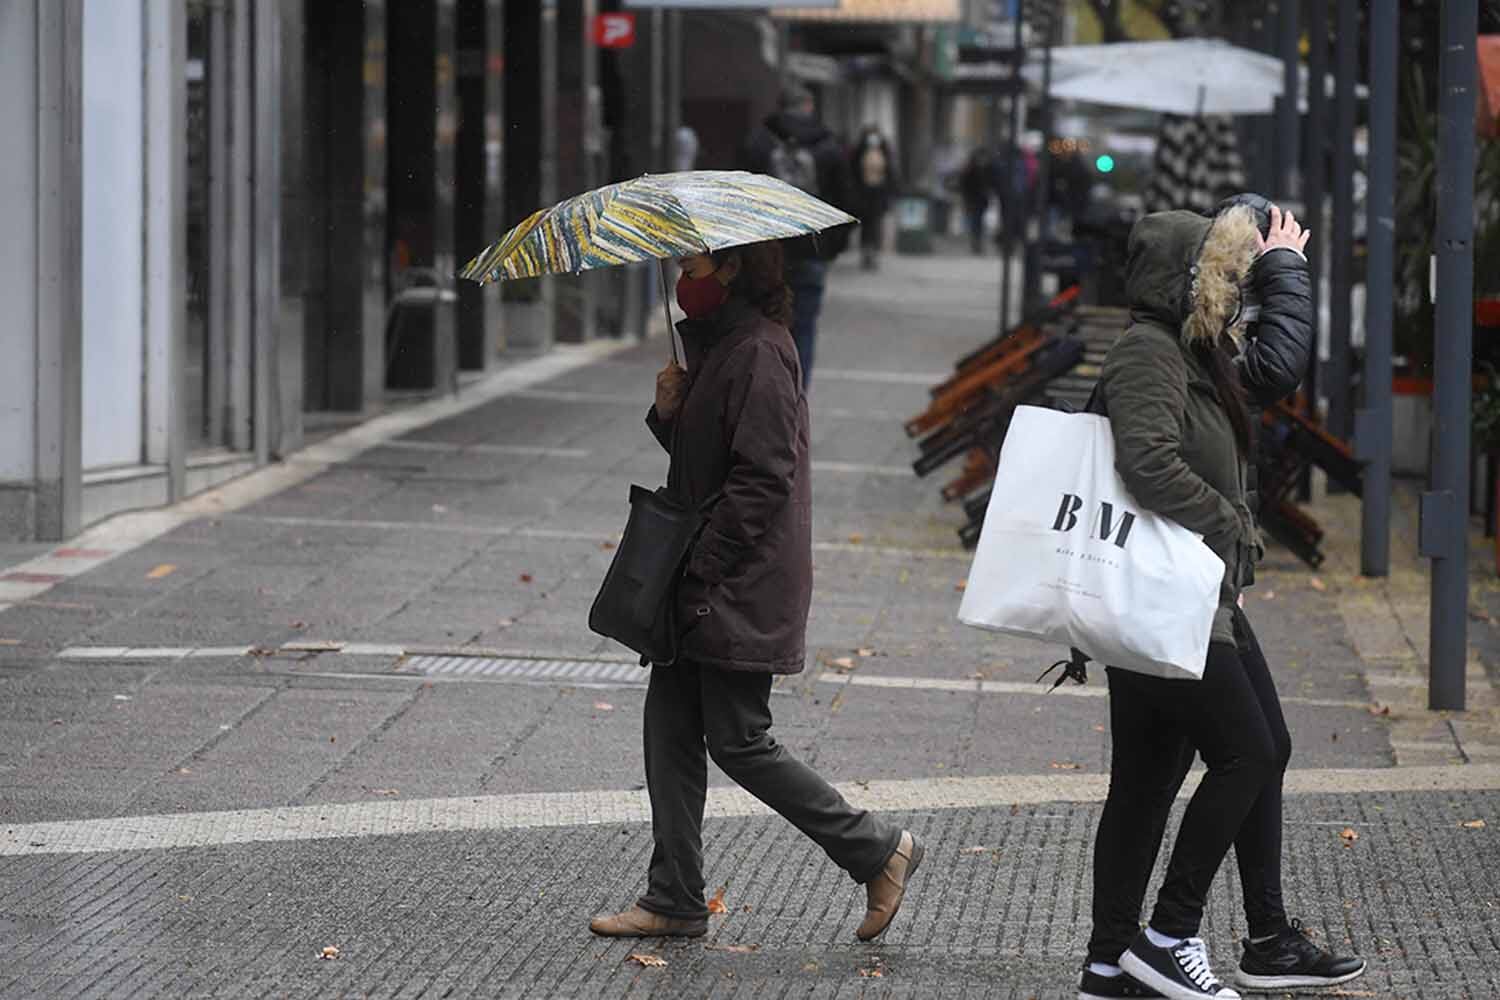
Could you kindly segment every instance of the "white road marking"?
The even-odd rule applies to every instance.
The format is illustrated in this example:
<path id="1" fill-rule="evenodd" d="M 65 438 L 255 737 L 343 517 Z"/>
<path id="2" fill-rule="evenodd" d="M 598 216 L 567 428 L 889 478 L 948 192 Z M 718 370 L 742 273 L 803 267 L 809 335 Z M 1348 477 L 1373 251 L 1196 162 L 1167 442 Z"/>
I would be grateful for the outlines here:
<path id="1" fill-rule="evenodd" d="M 446 453 L 464 453 L 506 455 L 525 457 L 536 457 L 582 459 L 590 457 L 592 452 L 586 449 L 574 448 L 478 443 L 467 444 L 406 438 L 387 441 L 382 447 L 398 449 Z"/>
<path id="2" fill-rule="evenodd" d="M 892 689 L 934 690 L 976 693 L 1097 698 L 1107 697 L 1107 686 L 1101 681 L 1086 685 L 1066 683 L 1052 690 L 1051 681 L 1034 683 L 1007 681 L 970 679 L 958 680 L 941 678 L 846 674 L 825 671 L 817 679 L 822 683 Z M 1367 701 L 1307 698 L 1296 696 L 1281 696 L 1281 703 L 1318 707 L 1354 709 L 1368 709 L 1371 703 Z"/>
<path id="3" fill-rule="evenodd" d="M 508 830 L 649 822 L 650 808 L 646 791 L 601 790 L 365 802 L 17 824 L 0 830 L 0 856 L 49 855 L 322 840 L 467 831 Z M 1109 787 L 1107 774 L 1041 774 L 855 782 L 837 787 L 856 806 L 881 811 L 936 811 L 1053 803 L 1091 803 L 1103 801 Z M 1287 773 L 1285 791 L 1292 795 L 1317 794 L 1500 791 L 1500 765 L 1472 764 L 1413 768 L 1292 770 Z M 719 819 L 769 815 L 769 809 L 737 787 L 714 787 L 708 791 L 706 816 Z M 1192 773 L 1180 794 L 1191 795 L 1200 776 Z"/>
<path id="4" fill-rule="evenodd" d="M 882 384 L 918 385 L 926 387 L 938 384 L 951 377 L 952 373 L 934 373 L 887 371 L 848 369 L 830 369 L 819 367 L 814 370 L 817 380 L 835 380 Z"/>
<path id="5" fill-rule="evenodd" d="M 530 387 L 635 347 L 632 339 L 555 347 L 549 354 L 507 367 L 465 386 L 460 396 L 439 398 L 379 416 L 300 450 L 288 461 L 267 466 L 171 506 L 117 515 L 88 529 L 66 543 L 42 555 L 3 570 L 3 574 L 42 574 L 67 578 L 84 573 L 200 517 L 234 511 L 299 484 L 375 446 L 386 444 L 418 429 L 458 415 L 502 397 L 518 394 Z M 0 580 L 0 613 L 11 603 L 38 597 L 58 582 Z"/>
<path id="6" fill-rule="evenodd" d="M 909 479 L 915 478 L 915 474 L 910 466 L 893 466 L 843 462 L 813 460 L 812 471 L 818 473 L 850 474 Z"/>

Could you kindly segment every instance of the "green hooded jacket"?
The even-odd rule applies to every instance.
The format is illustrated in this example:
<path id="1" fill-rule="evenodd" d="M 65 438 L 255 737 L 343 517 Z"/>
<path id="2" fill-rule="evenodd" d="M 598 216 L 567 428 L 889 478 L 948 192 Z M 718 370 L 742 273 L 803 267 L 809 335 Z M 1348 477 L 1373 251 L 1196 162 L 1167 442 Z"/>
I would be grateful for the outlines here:
<path id="1" fill-rule="evenodd" d="M 1238 207 L 1212 220 L 1186 210 L 1151 214 L 1141 219 L 1132 230 L 1128 248 L 1127 285 L 1132 324 L 1107 355 L 1100 381 L 1100 397 L 1111 422 L 1117 469 L 1132 497 L 1143 507 L 1197 532 L 1227 566 L 1211 639 L 1233 642 L 1232 614 L 1242 586 L 1263 548 L 1246 498 L 1246 469 L 1231 423 L 1208 369 L 1193 350 L 1194 343 L 1209 342 L 1231 326 L 1239 310 L 1240 281 L 1248 275 L 1257 251 L 1257 231 L 1250 211 Z"/>

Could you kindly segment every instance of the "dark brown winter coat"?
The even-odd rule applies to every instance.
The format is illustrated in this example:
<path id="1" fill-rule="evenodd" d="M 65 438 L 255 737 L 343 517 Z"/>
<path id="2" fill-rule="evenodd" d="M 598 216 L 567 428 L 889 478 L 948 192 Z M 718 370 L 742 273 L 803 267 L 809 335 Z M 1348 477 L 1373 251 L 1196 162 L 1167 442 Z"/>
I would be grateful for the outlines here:
<path id="1" fill-rule="evenodd" d="M 805 633 L 812 588 L 809 417 L 797 354 L 789 332 L 734 296 L 709 319 L 680 323 L 690 383 L 673 421 L 661 421 L 653 406 L 646 423 L 672 457 L 669 482 L 690 504 L 712 503 L 710 519 L 690 557 L 679 595 L 683 659 L 702 665 L 732 670 L 784 674 L 801 672 L 805 658 Z"/>

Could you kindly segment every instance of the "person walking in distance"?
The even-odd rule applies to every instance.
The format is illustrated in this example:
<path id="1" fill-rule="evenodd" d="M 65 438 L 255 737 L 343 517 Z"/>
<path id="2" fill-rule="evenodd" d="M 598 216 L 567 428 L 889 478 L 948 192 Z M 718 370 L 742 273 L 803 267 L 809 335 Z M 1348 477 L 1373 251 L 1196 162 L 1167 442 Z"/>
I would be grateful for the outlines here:
<path id="1" fill-rule="evenodd" d="M 818 119 L 812 92 L 794 85 L 781 94 L 778 110 L 750 133 L 741 150 L 742 168 L 758 173 L 772 175 L 841 209 L 852 209 L 849 165 L 834 134 Z M 826 287 L 828 266 L 846 247 L 850 236 L 848 227 L 789 242 L 786 248 L 786 279 L 794 298 L 790 329 L 800 360 L 804 387 L 810 384 L 815 359 L 817 326 Z"/>
<path id="2" fill-rule="evenodd" d="M 971 154 L 957 181 L 964 208 L 964 214 L 972 252 L 976 255 L 982 255 L 984 251 L 985 219 L 991 203 L 994 181 L 990 153 L 982 148 L 977 148 Z"/>
<path id="3" fill-rule="evenodd" d="M 1269 669 L 1239 598 L 1262 549 L 1245 484 L 1253 430 L 1248 403 L 1267 404 L 1292 392 L 1307 364 L 1311 341 L 1310 286 L 1303 250 L 1309 237 L 1291 215 L 1254 196 L 1241 196 L 1211 219 L 1186 211 L 1149 214 L 1131 232 L 1126 270 L 1132 325 L 1106 356 L 1097 397 L 1110 420 L 1119 475 L 1138 503 L 1199 533 L 1227 567 L 1202 679 L 1166 680 L 1108 667 L 1112 745 L 1110 786 L 1095 842 L 1093 928 L 1078 994 L 1080 1000 L 1138 997 L 1231 1000 L 1241 995 L 1218 981 L 1198 932 L 1209 886 L 1231 845 L 1236 850 L 1250 932 L 1235 980 L 1247 989 L 1270 990 L 1342 984 L 1365 971 L 1362 959 L 1337 957 L 1315 946 L 1284 910 L 1280 881 L 1282 776 L 1290 756 L 1290 740 Z M 1140 930 L 1140 910 L 1170 809 L 1196 752 L 1209 769 L 1187 808 L 1149 924 Z"/>
<path id="4" fill-rule="evenodd" d="M 849 804 L 835 788 L 784 749 L 771 734 L 770 692 L 774 675 L 801 672 L 812 583 L 809 412 L 796 351 L 786 326 L 792 315 L 781 244 L 764 243 L 684 259 L 676 297 L 688 318 L 679 325 L 688 368 L 670 364 L 657 376 L 656 402 L 647 415 L 648 427 L 671 456 L 668 482 L 687 504 L 712 507 L 677 594 L 678 621 L 687 623 L 676 664 L 651 667 L 644 717 L 645 766 L 654 841 L 644 896 L 622 913 L 593 919 L 592 932 L 609 937 L 702 936 L 707 927 L 702 841 L 708 760 L 817 843 L 866 893 L 866 914 L 855 935 L 869 941 L 888 928 L 923 857 L 923 846 L 912 834 Z"/>
<path id="5" fill-rule="evenodd" d="M 884 231 L 884 223 L 892 195 L 897 186 L 896 164 L 890 144 L 876 126 L 868 125 L 862 131 L 850 152 L 850 164 L 853 181 L 853 210 L 860 219 L 860 238 L 862 265 L 865 270 L 877 270 Z"/>

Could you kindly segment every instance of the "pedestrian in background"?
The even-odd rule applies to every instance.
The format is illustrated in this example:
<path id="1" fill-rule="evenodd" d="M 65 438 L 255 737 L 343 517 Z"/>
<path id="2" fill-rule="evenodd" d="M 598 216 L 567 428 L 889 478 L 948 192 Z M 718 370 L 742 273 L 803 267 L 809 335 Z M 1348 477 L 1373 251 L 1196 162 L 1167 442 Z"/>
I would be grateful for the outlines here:
<path id="1" fill-rule="evenodd" d="M 1292 748 L 1274 683 L 1240 599 L 1262 549 L 1245 484 L 1253 427 L 1247 400 L 1265 404 L 1292 393 L 1306 367 L 1311 342 L 1310 285 L 1303 250 L 1308 238 L 1293 218 L 1270 206 L 1264 234 L 1250 205 L 1233 203 L 1214 219 L 1179 210 L 1142 218 L 1130 235 L 1127 284 L 1133 323 L 1106 357 L 1098 391 L 1116 446 L 1116 469 L 1140 505 L 1196 531 L 1224 562 L 1225 572 L 1202 679 L 1168 680 L 1108 667 L 1112 744 L 1110 786 L 1095 841 L 1093 926 L 1079 1000 L 1163 996 L 1180 1000 L 1237 1000 L 1239 994 L 1218 981 L 1198 932 L 1210 884 L 1231 845 L 1236 849 L 1250 931 L 1236 980 L 1255 990 L 1334 985 L 1362 974 L 1363 960 L 1337 957 L 1315 946 L 1286 915 L 1281 892 L 1281 786 Z M 1140 930 L 1140 911 L 1170 810 L 1196 752 L 1209 768 L 1187 808 L 1149 926 Z M 1256 312 L 1255 336 L 1243 340 L 1250 312 Z"/>
<path id="2" fill-rule="evenodd" d="M 866 891 L 867 912 L 856 933 L 861 941 L 876 938 L 891 923 L 924 851 L 912 835 L 851 804 L 819 775 L 787 752 L 771 734 L 770 692 L 774 675 L 799 673 L 805 666 L 805 635 L 812 585 L 809 414 L 796 351 L 787 327 L 792 315 L 781 244 L 765 243 L 684 259 L 676 297 L 688 318 L 679 325 L 688 369 L 670 363 L 659 375 L 648 427 L 671 456 L 668 483 L 690 506 L 712 506 L 708 522 L 690 556 L 678 595 L 679 621 L 687 623 L 676 664 L 651 667 L 644 719 L 645 765 L 654 839 L 646 892 L 633 908 L 591 922 L 594 933 L 613 937 L 702 936 L 708 927 L 701 837 L 709 761 L 812 839 Z"/>
<path id="3" fill-rule="evenodd" d="M 984 251 L 985 218 L 991 203 L 994 185 L 994 180 L 990 154 L 986 149 L 977 148 L 971 154 L 957 181 L 959 190 L 964 206 L 964 214 L 972 251 L 976 255 L 982 255 Z"/>
<path id="4" fill-rule="evenodd" d="M 781 94 L 778 109 L 748 136 L 740 153 L 743 169 L 774 176 L 841 209 L 852 210 L 849 166 L 838 140 L 817 117 L 814 99 L 809 90 L 795 84 Z M 850 233 L 847 227 L 787 243 L 786 279 L 794 297 L 790 329 L 800 360 L 804 388 L 810 383 L 815 357 L 817 326 L 826 287 L 828 264 L 846 248 Z"/>
<path id="5" fill-rule="evenodd" d="M 862 130 L 850 153 L 850 165 L 853 182 L 853 198 L 852 213 L 860 218 L 861 257 L 864 270 L 877 270 L 884 233 L 884 222 L 897 182 L 896 162 L 890 143 L 876 125 L 868 125 Z"/>

